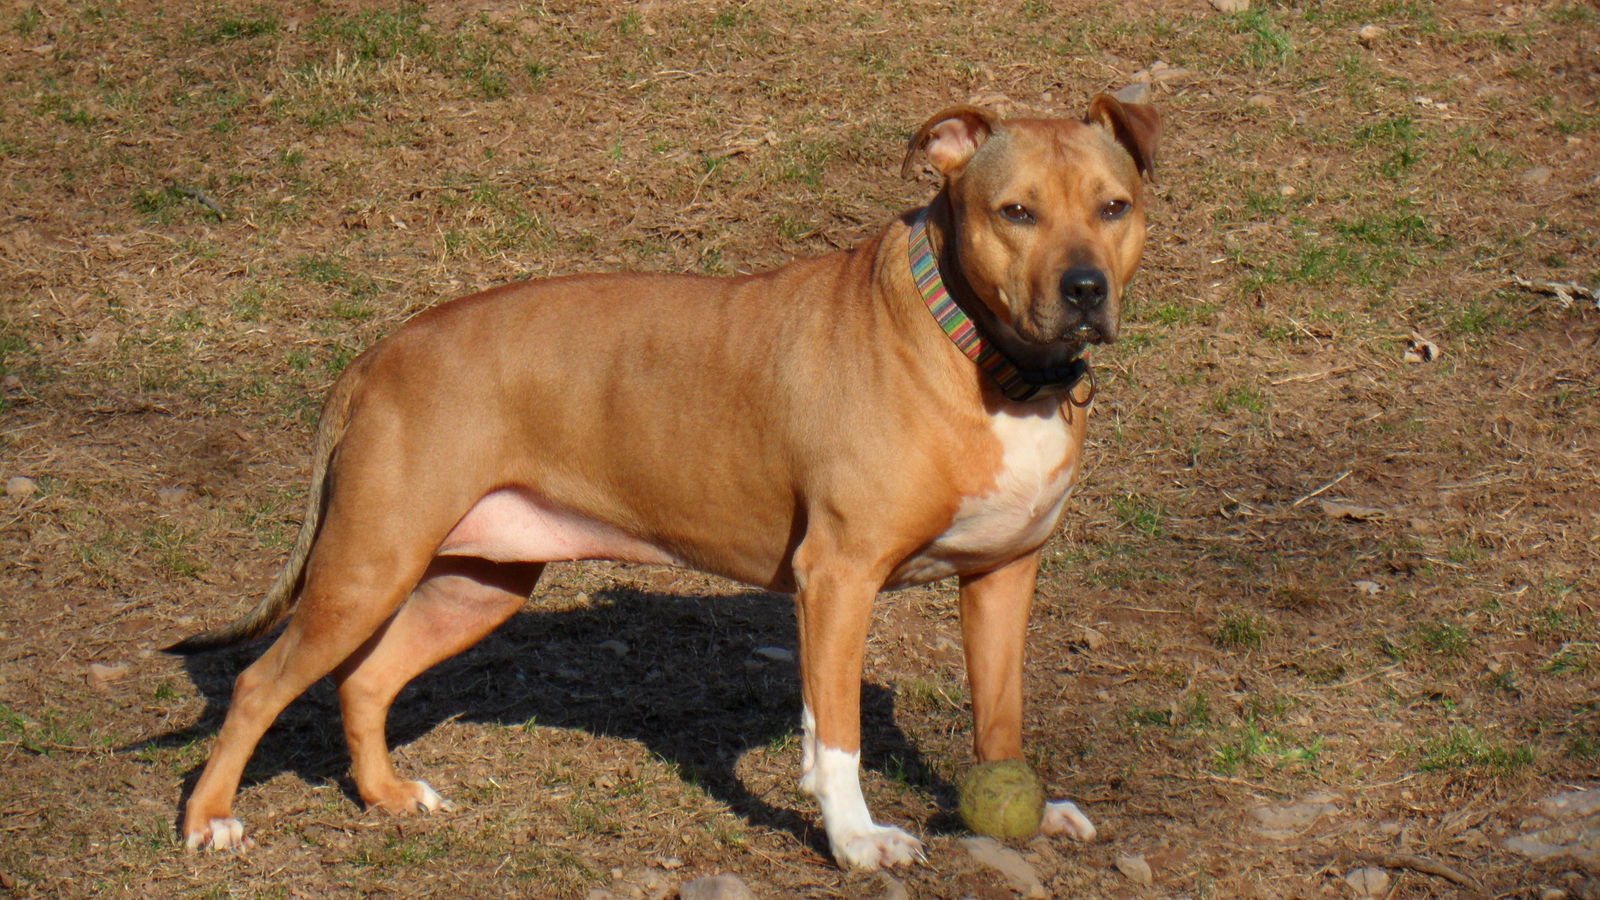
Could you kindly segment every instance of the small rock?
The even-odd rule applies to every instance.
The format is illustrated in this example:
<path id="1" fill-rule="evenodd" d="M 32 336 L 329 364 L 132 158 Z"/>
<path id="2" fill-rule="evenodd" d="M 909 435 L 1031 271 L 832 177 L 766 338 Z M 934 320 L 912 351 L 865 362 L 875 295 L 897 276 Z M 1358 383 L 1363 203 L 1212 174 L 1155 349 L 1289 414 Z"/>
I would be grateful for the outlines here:
<path id="1" fill-rule="evenodd" d="M 766 660 L 776 662 L 792 662 L 796 659 L 793 652 L 785 648 L 773 646 L 758 647 L 753 651 L 754 655 Z"/>
<path id="2" fill-rule="evenodd" d="M 1280 196 L 1286 198 L 1291 197 L 1297 194 L 1298 190 L 1291 185 L 1281 185 L 1279 189 Z"/>
<path id="3" fill-rule="evenodd" d="M 1523 172 L 1520 177 L 1523 182 L 1535 185 L 1544 185 L 1550 182 L 1554 174 L 1554 169 L 1544 166 L 1537 166 L 1529 169 Z"/>
<path id="4" fill-rule="evenodd" d="M 1262 94 L 1255 94 L 1246 99 L 1245 106 L 1256 109 L 1265 110 L 1270 109 L 1273 105 L 1273 101 L 1268 95 Z"/>
<path id="5" fill-rule="evenodd" d="M 26 476 L 17 475 L 8 478 L 5 485 L 6 496 L 17 499 L 24 499 L 37 493 L 38 487 L 36 480 Z"/>
<path id="6" fill-rule="evenodd" d="M 669 870 L 675 870 L 681 868 L 685 865 L 684 861 L 676 857 L 659 857 L 654 860 L 664 869 Z"/>
<path id="7" fill-rule="evenodd" d="M 1257 831 L 1264 836 L 1276 840 L 1292 839 L 1323 816 L 1338 812 L 1337 796 L 1329 794 L 1312 794 L 1302 798 L 1299 802 L 1258 807 L 1250 811 L 1250 816 L 1257 822 Z"/>
<path id="8" fill-rule="evenodd" d="M 622 641 L 614 639 L 610 639 L 599 643 L 595 645 L 597 649 L 609 650 L 617 656 L 620 657 L 627 655 L 630 649 L 629 645 Z"/>
<path id="9" fill-rule="evenodd" d="M 1374 595 L 1380 593 L 1382 589 L 1381 585 L 1373 581 L 1367 580 L 1358 580 L 1351 583 L 1353 588 L 1358 592 L 1370 595 Z"/>
<path id="10" fill-rule="evenodd" d="M 1079 628 L 1083 635 L 1085 646 L 1092 652 L 1096 652 L 1104 648 L 1109 642 L 1106 636 L 1101 632 L 1091 627 L 1080 625 Z"/>
<path id="11" fill-rule="evenodd" d="M 1174 67 L 1162 60 L 1157 60 L 1148 67 L 1134 73 L 1131 77 L 1134 82 L 1144 82 L 1149 83 L 1187 80 L 1195 74 L 1190 68 Z"/>
<path id="12" fill-rule="evenodd" d="M 1150 92 L 1150 86 L 1148 82 L 1135 81 L 1112 93 L 1122 103 L 1147 103 Z"/>
<path id="13" fill-rule="evenodd" d="M 1228 13 L 1239 13 L 1249 10 L 1249 0 L 1210 0 L 1211 6 L 1219 12 Z"/>
<path id="14" fill-rule="evenodd" d="M 104 686 L 120 679 L 128 673 L 130 666 L 125 663 L 112 664 L 92 663 L 88 668 L 88 676 L 91 683 L 100 686 Z"/>
<path id="15" fill-rule="evenodd" d="M 1370 48 L 1380 40 L 1386 32 L 1386 29 L 1381 26 L 1373 24 L 1369 24 L 1360 28 L 1357 34 L 1358 41 L 1364 46 Z"/>
<path id="16" fill-rule="evenodd" d="M 695 879 L 685 883 L 679 889 L 679 900 L 755 900 L 755 894 L 739 877 L 729 874 L 720 874 Z"/>
<path id="17" fill-rule="evenodd" d="M 605 892 L 605 900 L 612 898 L 619 900 L 666 900 L 674 895 L 676 888 L 665 872 L 659 869 L 637 867 L 625 870 L 615 868 L 612 872 L 613 881 L 607 888 L 597 889 Z M 591 900 L 602 900 L 602 898 L 593 896 L 591 891 Z"/>
<path id="18" fill-rule="evenodd" d="M 909 892 L 903 883 L 887 872 L 879 871 L 879 878 L 885 889 L 881 900 L 911 900 Z"/>
<path id="19" fill-rule="evenodd" d="M 984 836 L 972 836 L 961 839 L 961 843 L 975 861 L 999 872 L 1010 882 L 1012 889 L 1025 898 L 1045 898 L 1049 895 L 1033 867 L 1018 853 L 992 838 Z"/>
<path id="20" fill-rule="evenodd" d="M 22 387 L 22 382 L 19 376 L 12 374 L 0 379 L 0 391 L 8 393 L 20 391 Z"/>
<path id="21" fill-rule="evenodd" d="M 190 493 L 186 488 L 175 486 L 168 486 L 157 491 L 157 500 L 160 505 L 169 507 L 178 505 L 189 499 Z"/>
<path id="22" fill-rule="evenodd" d="M 1118 855 L 1115 860 L 1114 865 L 1124 876 L 1141 885 L 1151 885 L 1153 881 L 1153 872 L 1146 858 L 1141 855 Z"/>
<path id="23" fill-rule="evenodd" d="M 1554 887 L 1546 887 L 1540 893 L 1540 900 L 1569 900 L 1570 895 L 1566 890 Z"/>
<path id="24" fill-rule="evenodd" d="M 1542 799 L 1537 805 L 1542 813 L 1554 819 L 1562 819 L 1585 816 L 1600 811 L 1600 789 L 1564 792 Z"/>
<path id="25" fill-rule="evenodd" d="M 1347 873 L 1343 879 L 1356 893 L 1361 898 L 1382 896 L 1387 890 L 1391 879 L 1385 869 L 1369 866 L 1354 869 Z"/>

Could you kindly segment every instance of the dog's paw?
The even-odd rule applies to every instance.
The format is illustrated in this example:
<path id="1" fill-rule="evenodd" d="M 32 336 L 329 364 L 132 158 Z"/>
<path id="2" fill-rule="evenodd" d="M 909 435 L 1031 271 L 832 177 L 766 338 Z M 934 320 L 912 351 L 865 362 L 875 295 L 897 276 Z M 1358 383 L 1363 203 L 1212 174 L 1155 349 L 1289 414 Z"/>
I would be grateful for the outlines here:
<path id="1" fill-rule="evenodd" d="M 863 831 L 836 836 L 830 835 L 830 847 L 841 868 L 870 871 L 882 868 L 906 865 L 926 859 L 920 840 L 899 828 L 872 824 Z"/>
<path id="2" fill-rule="evenodd" d="M 396 781 L 385 789 L 364 797 L 368 806 L 382 809 L 393 814 L 429 813 L 442 810 L 447 811 L 454 809 L 452 804 L 443 798 L 425 781 Z"/>
<path id="3" fill-rule="evenodd" d="M 186 848 L 191 851 L 204 849 L 241 851 L 253 846 L 254 842 L 245 836 L 242 823 L 239 819 L 231 817 L 211 818 L 197 828 L 191 828 L 186 835 Z"/>
<path id="4" fill-rule="evenodd" d="M 1072 801 L 1065 800 L 1048 802 L 1040 828 L 1043 833 L 1053 836 L 1065 836 L 1074 840 L 1086 842 L 1094 840 L 1097 834 L 1095 826 Z"/>

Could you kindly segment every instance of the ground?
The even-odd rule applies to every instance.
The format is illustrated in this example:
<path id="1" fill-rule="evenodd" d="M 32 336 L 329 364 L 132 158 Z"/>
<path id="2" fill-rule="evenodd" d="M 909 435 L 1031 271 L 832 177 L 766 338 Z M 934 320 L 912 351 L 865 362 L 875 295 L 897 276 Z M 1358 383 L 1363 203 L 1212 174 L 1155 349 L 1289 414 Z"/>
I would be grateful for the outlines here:
<path id="1" fill-rule="evenodd" d="M 423 307 L 516 278 L 617 269 L 738 273 L 852 244 L 932 194 L 932 180 L 897 177 L 905 136 L 933 110 L 970 100 L 1008 111 L 1080 116 L 1093 92 L 1144 81 L 1164 116 L 1145 265 L 1129 297 L 1124 341 L 1093 351 L 1099 386 L 1085 477 L 1048 548 L 1029 653 L 1027 752 L 1054 793 L 1074 796 L 1102 829 L 1097 843 L 1018 846 L 1050 895 L 1064 897 L 1350 897 L 1353 868 L 1381 869 L 1390 897 L 1594 897 L 1596 875 L 1571 858 L 1528 860 L 1503 846 L 1543 797 L 1600 783 L 1600 388 L 1600 309 L 1511 281 L 1600 282 L 1600 15 L 1592 4 L 1307 0 L 1222 13 L 1207 2 L 749 2 L 304 4 L 60 0 L 0 10 L 0 471 L 9 489 L 0 502 L 0 888 L 21 897 L 579 896 L 652 871 L 673 883 L 717 871 L 737 874 L 764 896 L 893 897 L 888 880 L 838 871 L 827 856 L 813 803 L 796 792 L 798 687 L 781 650 L 795 646 L 787 599 L 674 570 L 607 564 L 564 566 L 501 632 L 408 688 L 392 718 L 398 763 L 456 801 L 456 811 L 405 820 L 358 808 L 326 686 L 294 705 L 254 756 L 237 807 L 259 844 L 247 854 L 184 854 L 175 821 L 252 646 L 185 661 L 153 650 L 248 609 L 274 574 L 298 525 L 319 398 L 350 358 Z M 878 817 L 926 836 L 929 861 L 897 876 L 912 897 L 1013 897 L 1009 883 L 964 850 L 950 787 L 970 761 L 970 727 L 950 583 L 882 596 L 865 672 L 866 791 Z M 1429 362 L 1404 360 L 1415 338 L 1438 350 Z"/>

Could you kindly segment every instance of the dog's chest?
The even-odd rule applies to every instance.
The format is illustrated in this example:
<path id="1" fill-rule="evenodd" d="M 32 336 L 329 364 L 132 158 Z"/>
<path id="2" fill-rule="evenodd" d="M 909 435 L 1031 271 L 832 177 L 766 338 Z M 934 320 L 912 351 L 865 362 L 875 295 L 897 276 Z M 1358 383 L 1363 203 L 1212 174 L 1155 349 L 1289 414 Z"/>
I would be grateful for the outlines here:
<path id="1" fill-rule="evenodd" d="M 948 527 L 896 572 L 891 587 L 915 584 L 1008 561 L 1042 543 L 1054 527 L 1076 474 L 1078 456 L 1071 433 L 1058 408 L 1050 414 L 1016 415 L 1002 412 L 990 417 L 989 427 L 1002 448 L 1000 468 L 990 489 L 962 499 Z"/>

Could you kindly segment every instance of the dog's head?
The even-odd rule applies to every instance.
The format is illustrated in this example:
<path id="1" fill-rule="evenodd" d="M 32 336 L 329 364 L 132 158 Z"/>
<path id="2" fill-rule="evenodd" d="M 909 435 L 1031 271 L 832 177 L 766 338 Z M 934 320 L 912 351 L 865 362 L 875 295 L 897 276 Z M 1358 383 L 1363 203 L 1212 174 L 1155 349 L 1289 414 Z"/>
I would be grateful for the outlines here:
<path id="1" fill-rule="evenodd" d="M 1160 125 L 1155 108 L 1102 94 L 1094 97 L 1084 119 L 1002 119 L 976 106 L 955 106 L 928 119 L 911 139 L 902 172 L 909 174 L 921 154 L 942 175 L 950 216 L 945 228 L 943 260 L 957 271 L 944 275 L 983 304 L 980 324 L 1019 366 L 1045 368 L 1078 353 L 1085 344 L 1114 341 L 1120 328 L 1120 298 L 1141 257 L 1145 228 L 1143 181 L 1150 176 Z"/>

